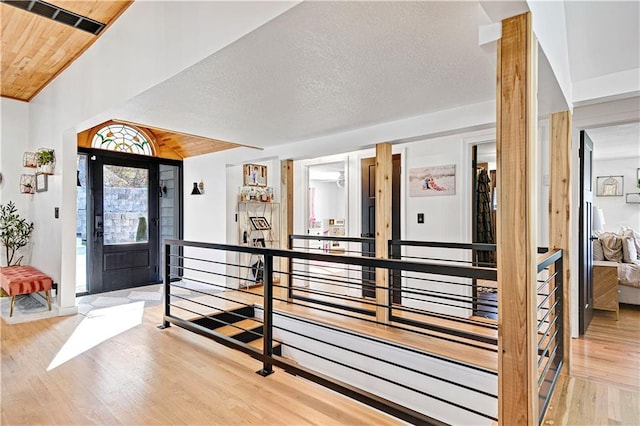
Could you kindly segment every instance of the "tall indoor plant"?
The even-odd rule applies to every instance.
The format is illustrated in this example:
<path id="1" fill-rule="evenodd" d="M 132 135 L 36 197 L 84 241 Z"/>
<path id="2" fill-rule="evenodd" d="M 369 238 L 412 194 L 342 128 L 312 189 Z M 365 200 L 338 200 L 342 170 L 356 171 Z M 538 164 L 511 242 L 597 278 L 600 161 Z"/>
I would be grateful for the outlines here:
<path id="1" fill-rule="evenodd" d="M 19 266 L 24 256 L 17 257 L 18 250 L 27 245 L 34 227 L 33 223 L 29 223 L 18 214 L 15 204 L 11 200 L 9 203 L 0 205 L 0 240 L 5 248 L 7 266 Z"/>

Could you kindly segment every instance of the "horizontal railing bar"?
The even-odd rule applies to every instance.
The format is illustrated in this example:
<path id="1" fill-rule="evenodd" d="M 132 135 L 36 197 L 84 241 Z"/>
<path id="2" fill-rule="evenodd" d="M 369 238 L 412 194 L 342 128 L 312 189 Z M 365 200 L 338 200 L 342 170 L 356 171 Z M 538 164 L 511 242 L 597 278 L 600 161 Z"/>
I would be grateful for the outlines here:
<path id="1" fill-rule="evenodd" d="M 439 248 L 462 249 L 481 251 L 496 251 L 496 244 L 476 243 L 463 243 L 441 242 L 418 241 L 412 240 L 403 240 L 393 239 L 388 241 L 391 246 L 401 246 L 424 247 Z"/>
<path id="2" fill-rule="evenodd" d="M 538 363 L 538 368 L 539 368 L 541 364 L 547 353 L 548 353 L 552 343 L 556 341 L 557 340 L 555 340 L 558 334 L 559 330 L 557 327 L 556 329 L 550 339 L 549 339 L 545 348 L 539 356 Z M 557 343 L 556 346 L 558 346 Z"/>
<path id="3" fill-rule="evenodd" d="M 311 251 L 326 252 L 326 250 L 333 250 L 330 248 L 327 249 L 323 248 L 313 248 L 302 246 L 300 246 L 296 245 L 289 248 L 293 249 L 297 249 Z M 375 251 L 350 250 L 344 249 L 341 248 L 341 251 L 345 253 L 350 253 L 369 254 L 375 254 Z"/>
<path id="4" fill-rule="evenodd" d="M 404 350 L 448 363 L 475 370 L 492 375 L 497 376 L 497 371 L 490 370 L 482 367 L 439 355 L 420 349 L 386 340 L 370 335 L 357 333 L 350 330 L 327 324 L 301 317 L 295 316 L 285 312 L 277 311 L 276 313 L 281 316 L 309 324 L 314 325 L 319 325 L 325 328 L 344 334 L 372 341 L 392 347 Z M 409 330 L 401 327 L 396 327 L 402 330 Z M 372 322 L 376 321 L 368 321 Z"/>
<path id="5" fill-rule="evenodd" d="M 379 322 L 377 320 L 364 317 L 357 317 L 344 312 L 345 308 L 341 306 L 336 307 L 343 310 L 343 312 L 338 312 L 320 308 L 321 307 L 315 307 L 314 309 L 332 314 L 367 322 L 392 328 L 405 331 L 409 331 L 420 335 L 451 342 L 456 344 L 460 344 L 488 351 L 497 352 L 497 349 L 486 347 L 441 336 L 428 333 L 422 331 L 409 329 L 393 324 L 387 324 Z M 331 306 L 329 302 L 315 300 L 311 300 L 311 302 L 325 306 Z M 287 300 L 274 297 L 274 300 L 285 302 L 289 302 Z M 308 307 L 307 305 L 297 303 L 294 301 L 291 304 Z M 372 316 L 375 314 L 366 311 L 362 314 Z M 294 300 L 304 300 L 299 296 L 295 296 Z"/>
<path id="6" fill-rule="evenodd" d="M 560 299 L 558 297 L 552 306 L 547 309 L 547 313 L 544 315 L 542 319 L 538 320 L 538 325 L 537 330 L 539 330 L 543 323 L 544 324 L 547 320 L 548 316 L 553 312 L 555 308 L 558 304 L 558 302 Z"/>
<path id="7" fill-rule="evenodd" d="M 429 282 L 451 285 L 456 285 L 468 287 L 472 287 L 474 285 L 470 283 L 458 283 L 450 281 L 440 280 L 428 278 L 422 278 L 417 276 L 401 274 L 400 277 L 406 279 L 410 279 L 418 281 Z M 408 289 L 412 289 L 414 290 L 419 288 L 413 287 L 405 287 Z M 491 280 L 486 280 L 489 281 Z"/>
<path id="8" fill-rule="evenodd" d="M 539 338 L 538 349 L 542 349 L 540 347 L 540 343 L 544 341 L 547 337 L 550 332 L 554 327 L 557 322 L 558 318 L 558 316 L 556 316 L 548 325 L 547 329 L 540 339 Z"/>
<path id="9" fill-rule="evenodd" d="M 329 301 L 315 299 L 297 294 L 292 294 L 292 299 L 301 300 L 307 302 L 344 310 L 351 312 L 363 314 L 363 315 L 374 316 L 375 314 L 375 309 L 367 310 L 368 309 L 337 304 Z M 331 311 L 325 311 L 330 312 L 335 314 L 339 314 L 339 312 Z M 307 305 L 299 305 L 304 306 L 310 307 Z"/>
<path id="10" fill-rule="evenodd" d="M 549 369 L 552 364 L 558 348 L 560 346 L 556 345 L 551 355 L 549 356 L 548 361 L 544 369 L 542 374 L 538 380 L 538 388 L 540 387 Z"/>
<path id="11" fill-rule="evenodd" d="M 474 300 L 452 300 L 460 303 L 465 305 L 458 305 L 450 303 L 446 303 L 439 300 L 427 300 L 420 298 L 415 297 L 403 296 L 404 299 L 409 300 L 417 301 L 425 303 L 431 303 L 444 306 L 448 306 L 458 308 L 467 309 L 466 305 L 472 304 Z M 497 308 L 497 304 L 494 304 L 478 302 L 477 305 L 493 308 Z M 435 296 L 425 296 L 439 299 L 443 299 L 447 300 L 446 298 Z"/>
<path id="12" fill-rule="evenodd" d="M 554 274 L 550 275 L 546 280 L 543 280 L 537 281 L 543 283 L 537 288 L 537 292 L 540 292 L 543 287 L 551 282 L 558 274 L 557 270 Z"/>
<path id="13" fill-rule="evenodd" d="M 399 317 L 391 314 L 391 320 L 405 324 L 438 332 L 455 335 L 456 336 L 484 343 L 497 346 L 498 343 L 497 338 L 493 338 L 486 336 L 484 336 L 473 333 L 428 323 L 421 322 L 410 318 Z"/>
<path id="14" fill-rule="evenodd" d="M 393 310 L 396 311 L 415 313 L 419 315 L 428 316 L 450 321 L 459 322 L 463 324 L 478 326 L 493 329 L 497 329 L 497 324 L 493 324 L 482 321 L 477 321 L 466 318 L 459 317 L 451 315 L 444 314 L 437 312 L 425 310 L 419 308 L 407 307 L 401 305 L 397 305 L 393 304 Z"/>
<path id="15" fill-rule="evenodd" d="M 282 327 L 274 325 L 274 328 L 290 333 L 295 334 L 304 338 L 318 342 L 368 358 L 418 374 L 428 377 L 450 384 L 493 398 L 497 398 L 497 395 L 491 394 L 491 393 L 438 376 L 400 364 L 399 363 L 373 356 L 357 350 L 344 346 L 339 345 L 292 330 Z M 304 351 L 306 350 L 303 349 L 287 343 L 287 347 Z M 384 340 L 382 344 L 386 343 Z M 366 373 L 368 375 L 372 374 Z"/>
<path id="16" fill-rule="evenodd" d="M 341 366 L 357 372 L 365 374 L 370 377 L 381 380 L 385 382 L 408 390 L 422 395 L 429 398 L 445 403 L 449 405 L 495 421 L 497 421 L 497 419 L 489 415 L 453 402 L 441 397 L 430 394 L 426 392 L 395 381 L 370 372 L 360 368 L 355 367 L 331 358 L 320 355 L 317 353 L 306 350 L 295 346 L 287 345 L 295 349 L 308 354 L 324 360 Z"/>
<path id="17" fill-rule="evenodd" d="M 550 291 L 549 293 L 545 295 L 546 297 L 537 305 L 536 309 L 539 310 L 540 310 L 543 305 L 548 301 L 550 297 L 556 295 L 556 293 L 557 287 L 554 287 L 554 290 Z"/>
<path id="18" fill-rule="evenodd" d="M 553 377 L 550 382 L 549 391 L 545 398 L 542 406 L 539 412 L 539 420 L 538 424 L 542 424 L 543 419 L 549 404 L 551 400 L 552 392 L 555 388 L 556 382 L 559 376 L 563 365 L 563 360 L 561 356 L 560 359 L 553 375 Z"/>
<path id="19" fill-rule="evenodd" d="M 285 358 L 280 356 L 274 355 L 268 361 L 273 365 L 282 368 L 288 372 L 316 383 L 327 388 L 347 396 L 358 401 L 412 424 L 416 424 L 436 426 L 445 426 L 446 424 L 423 414 L 368 392 L 322 374 L 305 368 L 299 365 L 293 364 Z"/>
<path id="20" fill-rule="evenodd" d="M 289 240 L 318 240 L 346 242 L 367 243 L 371 244 L 375 242 L 375 238 L 365 237 L 350 237 L 328 236 L 322 236 L 303 234 L 293 234 L 289 236 Z"/>
<path id="21" fill-rule="evenodd" d="M 165 244 L 187 247 L 193 247 L 227 251 L 231 251 L 285 258 L 295 258 L 328 262 L 335 262 L 377 268 L 382 268 L 390 270 L 402 270 L 443 275 L 494 280 L 496 279 L 496 270 L 487 268 L 467 266 L 438 265 L 418 262 L 410 262 L 399 260 L 337 255 L 301 252 L 284 249 L 267 248 L 189 241 L 166 239 Z"/>
<path id="22" fill-rule="evenodd" d="M 218 284 L 210 284 L 218 287 L 226 289 L 225 291 L 221 291 L 216 293 L 208 293 L 197 289 L 193 289 L 186 287 L 172 285 L 172 287 L 177 287 L 187 289 L 194 292 L 205 295 L 229 301 L 239 303 L 237 304 L 242 304 L 242 302 L 238 302 L 233 299 L 228 299 L 221 296 L 217 293 L 224 293 L 227 291 L 237 292 L 245 294 L 252 295 L 258 297 L 262 299 L 262 295 L 261 295 L 244 290 L 226 287 L 222 286 Z M 205 281 L 195 279 L 185 278 L 189 281 L 197 282 L 205 284 L 209 284 Z M 246 306 L 252 306 L 251 304 Z"/>
<path id="23" fill-rule="evenodd" d="M 562 249 L 556 249 L 545 253 L 547 254 L 543 259 L 538 262 L 537 269 L 538 273 L 540 272 L 562 257 Z"/>

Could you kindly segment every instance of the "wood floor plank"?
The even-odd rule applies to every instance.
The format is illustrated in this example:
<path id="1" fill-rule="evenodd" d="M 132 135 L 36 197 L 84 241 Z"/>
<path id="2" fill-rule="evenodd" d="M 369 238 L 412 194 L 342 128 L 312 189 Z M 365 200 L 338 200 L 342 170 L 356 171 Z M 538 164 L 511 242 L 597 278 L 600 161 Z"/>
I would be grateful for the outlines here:
<path id="1" fill-rule="evenodd" d="M 5 425 L 95 425 L 118 424 L 155 425 L 182 424 L 253 424 L 257 425 L 314 424 L 401 424 L 395 420 L 377 411 L 302 379 L 275 369 L 277 373 L 265 378 L 254 373 L 262 364 L 245 355 L 178 327 L 161 330 L 155 328 L 162 320 L 162 306 L 145 309 L 142 323 L 82 353 L 50 371 L 47 367 L 84 317 L 80 315 L 42 320 L 32 323 L 8 325 L 4 322 L 0 325 L 1 343 L 0 424 Z"/>

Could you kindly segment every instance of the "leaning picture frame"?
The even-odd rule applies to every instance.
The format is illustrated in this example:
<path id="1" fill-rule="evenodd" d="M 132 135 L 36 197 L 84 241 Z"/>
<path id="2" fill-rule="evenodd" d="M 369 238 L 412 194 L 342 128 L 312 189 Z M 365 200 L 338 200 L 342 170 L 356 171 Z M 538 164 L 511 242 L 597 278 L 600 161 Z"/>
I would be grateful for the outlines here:
<path id="1" fill-rule="evenodd" d="M 596 179 L 596 196 L 602 197 L 611 196 L 623 196 L 624 192 L 624 176 L 620 175 L 616 176 L 611 175 L 609 176 L 598 176 Z"/>
<path id="2" fill-rule="evenodd" d="M 36 192 L 40 193 L 41 192 L 46 192 L 48 189 L 48 175 L 39 173 L 39 174 L 34 175 L 37 177 L 35 178 L 36 184 Z"/>
<path id="3" fill-rule="evenodd" d="M 254 216 L 249 218 L 252 225 L 255 230 L 270 230 L 271 226 L 266 218 L 267 217 L 259 216 Z"/>
<path id="4" fill-rule="evenodd" d="M 260 186 L 262 187 L 267 186 L 267 166 L 256 164 L 244 164 L 243 167 L 243 184 L 246 186 Z"/>

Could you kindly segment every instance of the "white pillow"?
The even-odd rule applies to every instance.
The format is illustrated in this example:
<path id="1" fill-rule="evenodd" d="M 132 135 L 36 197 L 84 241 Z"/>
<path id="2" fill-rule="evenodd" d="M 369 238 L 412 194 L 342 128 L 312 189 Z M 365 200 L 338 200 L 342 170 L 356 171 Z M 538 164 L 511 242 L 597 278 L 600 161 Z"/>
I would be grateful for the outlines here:
<path id="1" fill-rule="evenodd" d="M 636 231 L 635 231 L 631 228 L 625 228 L 622 233 L 623 237 L 633 239 L 636 250 L 637 255 L 638 255 L 637 259 L 640 258 L 640 233 Z"/>
<path id="2" fill-rule="evenodd" d="M 615 234 L 611 233 L 603 233 L 600 235 L 600 239 L 603 249 L 605 260 L 621 263 L 623 258 L 622 247 L 622 239 Z"/>
<path id="3" fill-rule="evenodd" d="M 638 264 L 638 253 L 636 247 L 634 238 L 627 237 L 622 240 L 623 256 L 623 263 L 631 263 Z"/>
<path id="4" fill-rule="evenodd" d="M 603 250 L 601 241 L 599 239 L 595 239 L 594 241 L 593 239 L 593 260 L 596 261 L 604 261 L 605 259 L 604 252 Z"/>

